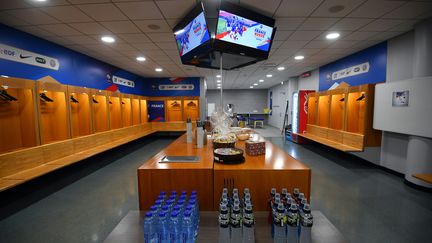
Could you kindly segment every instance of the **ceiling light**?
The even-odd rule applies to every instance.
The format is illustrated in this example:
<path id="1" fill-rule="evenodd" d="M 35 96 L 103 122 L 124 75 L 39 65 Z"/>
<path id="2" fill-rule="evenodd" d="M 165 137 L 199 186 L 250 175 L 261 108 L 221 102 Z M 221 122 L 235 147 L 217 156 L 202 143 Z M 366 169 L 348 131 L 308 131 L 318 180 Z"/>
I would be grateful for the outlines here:
<path id="1" fill-rule="evenodd" d="M 259 80 L 260 84 L 261 83 L 265 81 L 262 79 Z"/>
<path id="2" fill-rule="evenodd" d="M 304 56 L 298 55 L 300 56 L 295 56 L 294 59 L 296 60 L 300 60 L 304 59 Z"/>
<path id="3" fill-rule="evenodd" d="M 158 72 L 162 72 L 164 70 L 161 68 L 155 68 L 155 71 Z"/>
<path id="4" fill-rule="evenodd" d="M 271 78 L 272 76 L 272 74 L 267 74 L 266 76 L 267 78 Z"/>
<path id="5" fill-rule="evenodd" d="M 218 82 L 217 86 L 221 86 L 220 82 L 219 84 Z"/>
<path id="6" fill-rule="evenodd" d="M 136 59 L 136 60 L 141 62 L 146 61 L 146 58 L 142 56 L 138 56 Z"/>
<path id="7" fill-rule="evenodd" d="M 281 85 L 285 84 L 283 83 L 285 82 L 281 81 Z"/>
<path id="8" fill-rule="evenodd" d="M 5 75 L 0 75 L 0 77 L 9 78 L 9 76 Z"/>
<path id="9" fill-rule="evenodd" d="M 253 89 L 255 87 L 251 86 L 249 88 Z"/>
<path id="10" fill-rule="evenodd" d="M 39 2 L 46 2 L 46 0 L 34 0 L 32 1 Z"/>
<path id="11" fill-rule="evenodd" d="M 276 69 L 280 71 L 285 70 L 285 67 L 279 67 Z"/>
<path id="12" fill-rule="evenodd" d="M 221 83 L 221 80 L 217 80 L 217 83 Z"/>
<path id="13" fill-rule="evenodd" d="M 219 89 L 221 89 L 221 86 L 216 87 Z"/>
<path id="14" fill-rule="evenodd" d="M 326 35 L 326 39 L 336 39 L 340 37 L 340 34 L 336 32 L 332 32 L 334 33 L 330 33 Z"/>
<path id="15" fill-rule="evenodd" d="M 179 30 L 175 32 L 174 31 L 174 35 L 179 35 L 183 33 L 184 33 L 185 30 L 183 29 L 181 29 Z"/>
<path id="16" fill-rule="evenodd" d="M 221 75 L 216 75 L 217 78 L 221 78 Z"/>
<path id="17" fill-rule="evenodd" d="M 115 39 L 113 37 L 109 36 L 102 36 L 101 39 L 103 42 L 110 43 L 114 43 L 115 41 Z"/>
<path id="18" fill-rule="evenodd" d="M 256 86 L 259 84 L 257 83 L 252 84 L 255 86 Z"/>

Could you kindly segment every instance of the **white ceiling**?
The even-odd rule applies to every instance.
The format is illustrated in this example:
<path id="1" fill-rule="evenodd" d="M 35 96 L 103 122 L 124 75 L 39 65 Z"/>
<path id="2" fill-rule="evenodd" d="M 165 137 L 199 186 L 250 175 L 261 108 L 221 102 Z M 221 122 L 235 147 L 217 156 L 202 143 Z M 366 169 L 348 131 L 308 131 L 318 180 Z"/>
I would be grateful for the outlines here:
<path id="1" fill-rule="evenodd" d="M 196 4 L 196 0 L 158 0 L 154 1 L 122 0 L 48 0 L 44 2 L 36 2 L 32 0 L 0 0 L 0 22 L 45 39 L 146 77 L 168 77 L 199 76 L 206 77 L 208 89 L 215 89 L 218 71 L 182 65 L 177 50 L 171 29 Z M 432 16 L 432 0 L 415 1 L 381 0 L 238 0 L 232 1 L 275 18 L 278 30 L 268 60 L 237 70 L 224 72 L 224 89 L 234 89 L 247 88 L 260 79 L 266 80 L 255 88 L 268 88 L 291 77 L 316 68 L 320 66 L 411 30 L 418 21 Z M 100 42 L 101 35 L 115 35 L 116 41 L 113 45 Z M 342 37 L 333 41 L 326 40 L 325 35 L 330 31 L 339 31 Z M 216 10 L 219 0 L 204 0 L 206 8 Z M 140 64 L 134 59 L 139 55 L 145 56 L 148 60 Z M 295 61 L 293 57 L 300 54 L 306 57 L 301 61 Z M 335 13 L 331 11 L 337 5 L 345 7 L 340 11 Z M 161 67 L 165 70 L 161 74 L 154 71 L 154 67 Z M 276 66 L 285 66 L 285 71 L 277 71 Z M 272 79 L 264 76 L 269 73 L 273 73 Z M 151 26 L 159 26 L 158 30 Z"/>

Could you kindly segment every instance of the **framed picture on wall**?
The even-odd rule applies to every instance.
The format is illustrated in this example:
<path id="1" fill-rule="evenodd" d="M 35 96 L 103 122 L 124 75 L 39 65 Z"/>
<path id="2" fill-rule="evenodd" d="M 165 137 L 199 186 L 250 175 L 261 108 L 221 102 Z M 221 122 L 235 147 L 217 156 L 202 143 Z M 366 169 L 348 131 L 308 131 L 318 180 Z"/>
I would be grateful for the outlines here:
<path id="1" fill-rule="evenodd" d="M 401 107 L 408 106 L 409 102 L 409 91 L 405 90 L 407 91 L 394 91 L 392 97 L 392 106 L 395 107 Z"/>

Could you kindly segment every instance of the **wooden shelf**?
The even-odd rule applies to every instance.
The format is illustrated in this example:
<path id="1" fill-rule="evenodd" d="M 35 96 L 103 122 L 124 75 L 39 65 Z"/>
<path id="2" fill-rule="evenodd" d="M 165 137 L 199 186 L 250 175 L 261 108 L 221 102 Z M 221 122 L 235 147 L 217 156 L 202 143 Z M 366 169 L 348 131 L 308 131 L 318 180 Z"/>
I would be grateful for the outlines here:
<path id="1" fill-rule="evenodd" d="M 121 104 L 120 97 L 112 96 L 114 94 L 109 94 L 109 110 L 110 126 L 110 130 L 117 129 L 122 127 L 122 121 Z"/>
<path id="2" fill-rule="evenodd" d="M 182 100 L 178 99 L 174 100 L 167 100 L 166 103 L 166 120 L 170 122 L 179 121 L 183 121 L 183 115 L 182 104 Z"/>
<path id="3" fill-rule="evenodd" d="M 311 94 L 309 94 L 308 105 L 308 118 L 307 123 L 310 124 L 316 125 L 317 123 L 317 105 L 318 101 L 316 95 L 315 97 L 315 93 Z"/>
<path id="4" fill-rule="evenodd" d="M 318 120 L 317 124 L 320 126 L 324 127 L 328 127 L 329 125 L 330 100 L 330 96 L 328 95 L 323 95 L 318 97 Z"/>
<path id="5" fill-rule="evenodd" d="M 137 97 L 133 96 L 131 99 L 132 117 L 132 125 L 137 125 L 141 123 L 140 106 L 140 101 L 139 97 Z"/>
<path id="6" fill-rule="evenodd" d="M 185 119 L 189 118 L 192 120 L 197 120 L 200 118 L 199 115 L 199 105 L 198 100 L 194 100 L 186 99 L 183 101 L 184 113 L 184 119 L 182 120 L 187 120 Z"/>
<path id="7" fill-rule="evenodd" d="M 331 96 L 330 107 L 331 105 L 330 112 L 330 123 L 329 127 L 333 129 L 339 130 L 343 130 L 345 126 L 345 94 L 332 94 Z"/>
<path id="8" fill-rule="evenodd" d="M 132 124 L 132 112 L 131 99 L 126 95 L 121 95 L 123 96 L 121 99 L 122 120 L 122 126 L 124 127 L 131 126 Z"/>
<path id="9" fill-rule="evenodd" d="M 91 92 L 92 96 L 91 99 L 92 104 L 93 120 L 93 124 L 94 132 L 101 132 L 108 131 L 109 129 L 109 125 L 108 104 L 108 99 L 105 91 L 92 90 Z"/>
<path id="10" fill-rule="evenodd" d="M 325 145 L 336 149 L 345 152 L 360 152 L 364 150 L 360 149 L 342 144 L 342 143 L 335 142 L 318 136 L 310 134 L 299 134 L 297 135 L 308 139 Z"/>
<path id="11" fill-rule="evenodd" d="M 418 179 L 428 183 L 432 184 L 432 174 L 413 174 L 412 176 Z"/>
<path id="12" fill-rule="evenodd" d="M 143 99 L 141 99 L 140 102 L 140 107 L 141 123 L 143 123 L 148 122 L 148 118 L 147 105 L 147 100 Z"/>

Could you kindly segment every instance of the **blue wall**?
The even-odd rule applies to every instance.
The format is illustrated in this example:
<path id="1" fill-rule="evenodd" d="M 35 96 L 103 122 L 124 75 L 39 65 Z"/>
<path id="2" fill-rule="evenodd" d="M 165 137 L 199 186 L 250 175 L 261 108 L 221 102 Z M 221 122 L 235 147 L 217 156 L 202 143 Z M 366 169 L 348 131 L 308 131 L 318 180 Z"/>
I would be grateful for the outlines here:
<path id="1" fill-rule="evenodd" d="M 46 76 L 50 76 L 63 84 L 106 90 L 117 91 L 124 93 L 148 96 L 200 96 L 200 77 L 178 78 L 174 79 L 170 78 L 144 78 L 119 68 L 53 43 L 4 25 L 0 24 L 0 43 L 6 45 L 32 52 L 55 58 L 60 62 L 60 69 L 54 70 L 30 65 L 16 62 L 0 58 L 0 74 L 15 77 L 33 80 L 37 80 Z M 194 84 L 194 90 L 158 90 L 159 84 Z M 130 80 L 135 82 L 135 87 L 131 87 L 115 84 L 107 77 L 107 73 L 111 78 L 113 75 Z"/>
<path id="2" fill-rule="evenodd" d="M 339 83 L 344 82 L 348 83 L 350 86 L 354 86 L 368 83 L 372 84 L 386 81 L 387 52 L 387 42 L 384 42 L 371 47 L 331 63 L 319 68 L 319 91 L 328 90 L 335 82 Z M 369 63 L 369 68 L 368 72 L 335 80 L 331 78 L 333 73 L 351 67 L 362 64 L 364 63 Z"/>

